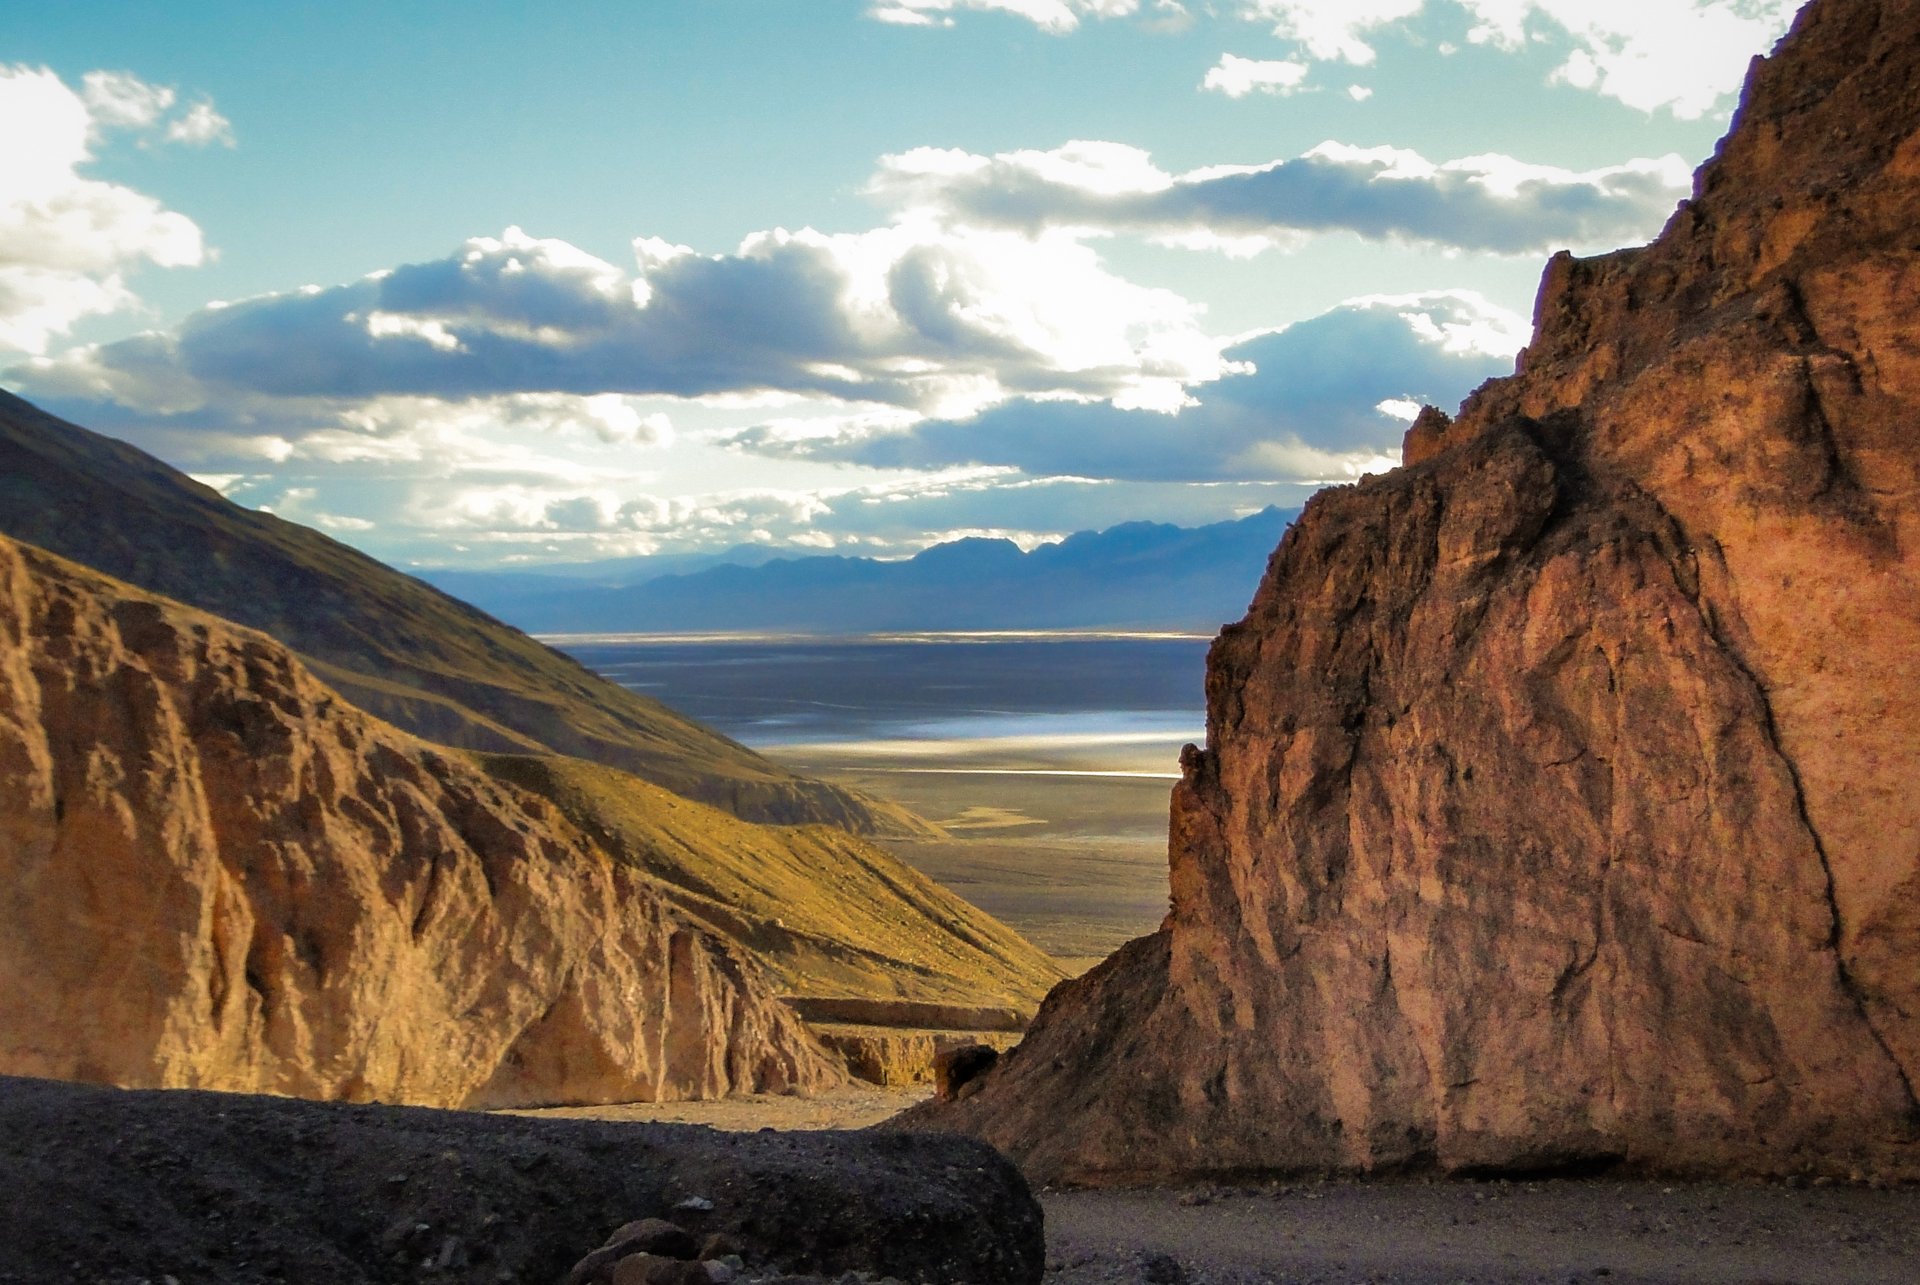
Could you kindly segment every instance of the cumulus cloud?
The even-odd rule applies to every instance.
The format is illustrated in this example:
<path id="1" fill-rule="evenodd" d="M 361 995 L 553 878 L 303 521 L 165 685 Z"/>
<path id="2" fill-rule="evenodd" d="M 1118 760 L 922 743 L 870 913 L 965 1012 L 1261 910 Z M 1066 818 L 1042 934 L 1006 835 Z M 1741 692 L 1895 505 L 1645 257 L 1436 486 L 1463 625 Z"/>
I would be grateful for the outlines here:
<path id="1" fill-rule="evenodd" d="M 1309 70 L 1306 64 L 1294 61 L 1248 59 L 1224 52 L 1218 63 L 1206 73 L 1202 83 L 1203 89 L 1222 93 L 1235 100 L 1255 92 L 1284 96 L 1296 92 L 1302 87 Z"/>
<path id="2" fill-rule="evenodd" d="M 206 254 L 200 230 L 189 218 L 128 187 L 87 177 L 80 172 L 92 159 L 92 146 L 109 131 L 158 129 L 176 100 L 173 90 L 149 85 L 125 73 L 90 72 L 78 93 L 48 70 L 0 66 L 0 349 L 37 353 L 83 318 L 134 307 L 137 303 L 125 276 L 142 263 L 179 268 L 201 264 Z"/>
<path id="3" fill-rule="evenodd" d="M 1643 239 L 1658 229 L 1689 185 L 1689 167 L 1673 155 L 1580 172 L 1489 154 L 1435 163 L 1408 149 L 1324 143 L 1299 157 L 1255 166 L 1214 166 L 1177 175 L 1163 171 L 1140 149 L 1112 142 L 1074 142 L 1050 151 L 1022 151 L 985 156 L 949 149 L 922 148 L 884 157 L 869 189 L 879 196 L 961 225 L 1018 228 L 1035 235 L 1051 228 L 1155 235 L 1180 245 L 1198 237 L 1270 244 L 1301 233 L 1347 230 L 1372 239 L 1399 239 L 1495 253 L 1532 254 L 1559 248 L 1604 249 Z"/>
<path id="4" fill-rule="evenodd" d="M 1089 248 L 1066 235 L 901 225 L 858 234 L 777 231 L 753 235 L 733 254 L 707 256 L 654 240 L 636 241 L 636 268 L 619 268 L 569 244 L 520 232 L 472 239 L 450 257 L 378 273 L 345 285 L 266 296 L 196 312 L 175 331 L 77 350 L 24 372 L 36 388 L 174 416 L 259 401 L 410 396 L 458 400 L 526 393 L 703 395 L 778 390 L 961 415 L 1014 394 L 1046 393 L 1149 405 L 1178 404 L 1188 387 L 1227 370 L 1192 305 L 1171 292 L 1137 286 L 1108 272 Z"/>
<path id="5" fill-rule="evenodd" d="M 767 454 L 893 468 L 941 468 L 967 465 L 1015 468 L 1027 475 L 1146 481 L 1303 483 L 1344 479 L 1393 461 L 1408 421 L 1424 402 L 1452 406 L 1483 379 L 1508 370 L 1527 333 L 1523 320 L 1468 291 L 1355 300 L 1311 320 L 1249 338 L 1225 351 L 1242 369 L 1206 388 L 1197 402 L 1171 415 L 1097 404 L 1021 400 L 995 407 L 969 419 L 930 419 L 902 427 L 852 425 L 837 433 L 793 433 L 765 425 L 735 437 L 736 448 Z"/>

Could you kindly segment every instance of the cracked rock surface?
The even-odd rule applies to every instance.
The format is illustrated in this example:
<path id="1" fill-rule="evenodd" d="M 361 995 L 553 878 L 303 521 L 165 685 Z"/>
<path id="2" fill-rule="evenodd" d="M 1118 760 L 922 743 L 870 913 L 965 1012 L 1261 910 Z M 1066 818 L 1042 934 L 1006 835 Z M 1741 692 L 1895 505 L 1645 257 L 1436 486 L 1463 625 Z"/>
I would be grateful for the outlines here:
<path id="1" fill-rule="evenodd" d="M 1029 1035 L 971 1098 L 918 1116 L 990 1139 L 1042 1180 L 1124 1184 L 1241 1173 L 1521 1172 L 1610 1169 L 1700 1175 L 1915 1176 L 1920 1037 L 1920 233 L 1920 0 L 1813 0 L 1773 58 L 1756 66 L 1734 128 L 1660 238 L 1647 248 L 1549 263 L 1520 373 L 1477 390 L 1456 417 L 1423 413 L 1398 471 L 1317 496 L 1277 550 L 1246 619 L 1222 632 L 1208 661 L 1208 747 L 1187 752 L 1171 818 L 1172 908 L 1163 928 L 1052 995 Z"/>

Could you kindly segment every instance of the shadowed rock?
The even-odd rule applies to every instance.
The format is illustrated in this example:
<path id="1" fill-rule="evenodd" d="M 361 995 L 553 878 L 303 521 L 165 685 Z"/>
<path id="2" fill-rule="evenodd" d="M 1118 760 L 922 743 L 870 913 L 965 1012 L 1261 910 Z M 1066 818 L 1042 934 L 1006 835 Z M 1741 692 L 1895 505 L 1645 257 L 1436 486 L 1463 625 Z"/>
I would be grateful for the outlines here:
<path id="1" fill-rule="evenodd" d="M 695 1127 L 564 1121 L 185 1092 L 128 1092 L 39 1081 L 0 1079 L 0 1190 L 5 1190 L 5 1236 L 0 1236 L 0 1282 L 163 1280 L 167 1276 L 196 1285 L 249 1285 L 276 1279 L 344 1285 L 429 1282 L 563 1282 L 574 1264 L 614 1229 L 638 1218 L 671 1219 L 733 1245 L 755 1269 L 838 1276 L 851 1270 L 912 1281 L 1036 1285 L 1043 1268 L 1041 1212 L 1016 1170 L 991 1150 L 967 1139 L 842 1133 L 728 1134 Z"/>

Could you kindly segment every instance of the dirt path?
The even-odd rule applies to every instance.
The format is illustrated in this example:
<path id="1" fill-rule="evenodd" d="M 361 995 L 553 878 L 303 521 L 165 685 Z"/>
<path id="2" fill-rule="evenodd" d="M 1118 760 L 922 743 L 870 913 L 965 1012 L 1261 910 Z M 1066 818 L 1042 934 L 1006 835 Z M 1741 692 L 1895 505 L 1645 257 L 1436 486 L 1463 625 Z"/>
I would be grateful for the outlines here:
<path id="1" fill-rule="evenodd" d="M 1093 1285 L 1142 1281 L 1160 1285 L 1237 1285 L 1254 1282 L 1450 1285 L 1454 1282 L 1574 1282 L 1610 1285 L 1681 1282 L 1691 1285 L 1913 1285 L 1920 1280 L 1920 1191 L 1588 1181 L 1533 1183 L 1325 1184 L 1236 1192 L 1045 1193 L 1049 1285 Z"/>

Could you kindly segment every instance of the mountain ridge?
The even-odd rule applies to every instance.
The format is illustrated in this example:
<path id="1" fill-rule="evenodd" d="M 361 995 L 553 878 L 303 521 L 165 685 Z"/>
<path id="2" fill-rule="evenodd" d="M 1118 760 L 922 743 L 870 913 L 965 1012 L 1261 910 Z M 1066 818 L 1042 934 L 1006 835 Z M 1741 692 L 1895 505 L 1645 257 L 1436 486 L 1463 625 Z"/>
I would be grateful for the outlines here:
<path id="1" fill-rule="evenodd" d="M 652 700 L 611 683 L 490 615 L 310 529 L 238 506 L 136 448 L 61 420 L 0 391 L 0 531 L 126 582 L 270 634 L 300 652 L 343 695 L 390 722 L 447 745 L 500 752 L 567 754 L 605 763 L 749 819 L 779 823 L 821 822 L 874 833 L 925 834 L 927 824 L 899 807 L 835 785 L 802 778 Z"/>

